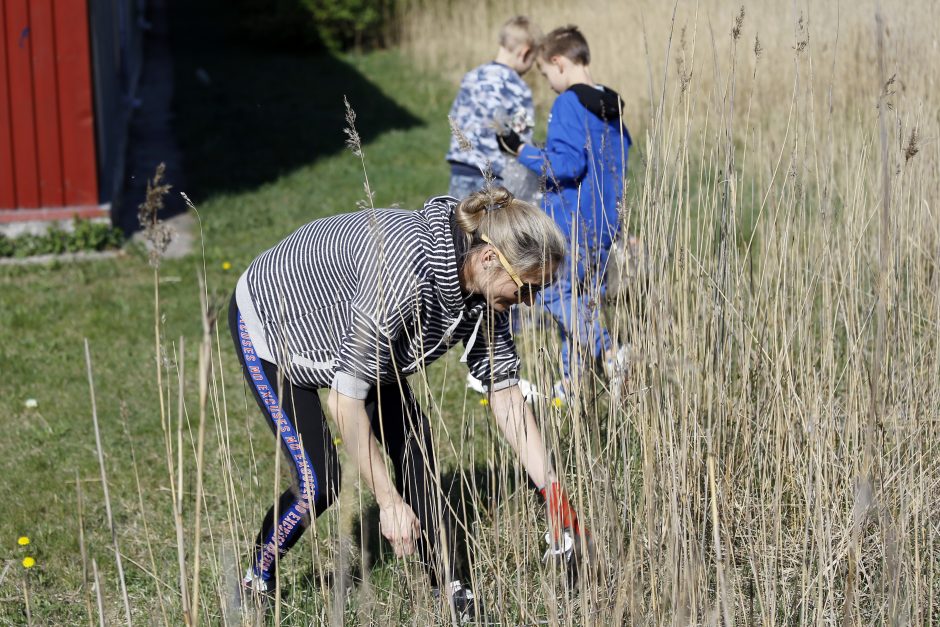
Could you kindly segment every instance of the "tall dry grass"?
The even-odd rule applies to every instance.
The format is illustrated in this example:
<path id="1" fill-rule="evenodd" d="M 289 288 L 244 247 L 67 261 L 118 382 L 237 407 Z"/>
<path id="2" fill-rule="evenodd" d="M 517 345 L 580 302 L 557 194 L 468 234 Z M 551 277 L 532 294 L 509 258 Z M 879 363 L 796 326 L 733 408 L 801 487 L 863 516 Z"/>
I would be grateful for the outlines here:
<path id="1" fill-rule="evenodd" d="M 663 114 L 657 110 L 664 101 L 675 106 L 683 83 L 679 76 L 690 77 L 687 93 L 697 117 L 706 113 L 697 107 L 710 107 L 712 115 L 721 112 L 733 75 L 740 112 L 751 102 L 759 125 L 786 120 L 793 95 L 810 96 L 819 120 L 826 119 L 829 102 L 839 120 L 860 105 L 870 109 L 881 82 L 875 48 L 875 17 L 880 3 L 795 2 L 783 3 L 762 0 L 747 3 L 715 1 L 662 3 L 646 0 L 629 3 L 595 0 L 582 2 L 538 1 L 464 3 L 411 0 L 411 8 L 402 24 L 403 47 L 426 69 L 442 72 L 456 84 L 466 70 L 495 56 L 497 27 L 511 15 L 522 12 L 534 18 L 544 31 L 566 24 L 577 24 L 591 43 L 593 78 L 618 90 L 625 98 L 628 116 L 639 127 Z M 940 19 L 940 6 L 924 0 L 906 3 L 892 0 L 880 5 L 886 20 L 885 53 L 888 75 L 898 75 L 898 91 L 911 102 L 936 103 L 937 65 L 940 58 L 935 32 L 926 26 Z M 548 105 L 552 96 L 534 70 L 528 77 Z M 737 41 L 730 36 L 743 9 L 744 15 Z M 760 55 L 753 54 L 759 40 Z"/>
<path id="2" fill-rule="evenodd" d="M 453 356 L 411 382 L 432 421 L 443 464 L 439 481 L 451 491 L 472 560 L 470 576 L 493 624 L 613 625 L 936 624 L 940 619 L 940 435 L 940 296 L 938 71 L 937 4 L 921 1 L 872 5 L 758 3 L 739 5 L 598 2 L 581 5 L 523 2 L 510 8 L 483 3 L 421 3 L 405 21 L 406 48 L 417 62 L 453 78 L 492 55 L 496 26 L 512 12 L 529 12 L 547 29 L 570 21 L 581 25 L 593 47 L 595 78 L 622 92 L 635 139 L 623 218 L 645 245 L 642 279 L 630 280 L 627 298 L 610 299 L 604 315 L 633 358 L 629 381 L 622 387 L 590 374 L 579 380 L 571 403 L 560 407 L 541 399 L 535 406 L 566 487 L 598 543 L 600 562 L 577 594 L 565 589 L 561 573 L 541 561 L 546 518 L 485 408 L 463 390 L 464 371 Z M 204 327 L 196 373 L 184 370 L 183 344 L 162 336 L 158 264 L 154 269 L 155 379 L 165 437 L 160 457 L 165 516 L 139 506 L 147 552 L 121 544 L 157 599 L 129 598 L 126 604 L 152 608 L 152 623 L 261 624 L 263 613 L 236 609 L 232 595 L 262 514 L 284 485 L 275 450 L 251 398 L 227 377 L 239 376 L 226 332 L 213 317 L 224 299 L 203 288 Z M 289 555 L 270 616 L 282 624 L 448 624 L 451 616 L 430 594 L 420 565 L 383 558 L 369 505 L 348 462 L 343 498 Z M 530 323 L 519 339 L 529 377 L 544 389 L 554 380 L 558 349 L 554 334 Z M 101 584 L 93 560 L 94 584 L 85 590 L 88 614 L 124 620 L 124 595 Z"/>
<path id="3" fill-rule="evenodd" d="M 404 24 L 406 47 L 419 64 L 457 80 L 465 70 L 492 57 L 497 26 L 513 12 L 529 13 L 547 30 L 566 23 L 579 24 L 592 46 L 594 78 L 621 91 L 636 141 L 624 218 L 649 251 L 648 285 L 607 311 L 636 357 L 633 378 L 622 399 L 607 406 L 608 390 L 601 389 L 600 401 L 546 419 L 571 488 L 605 542 L 609 569 L 589 612 L 568 622 L 647 624 L 934 624 L 940 620 L 938 473 L 938 307 L 940 123 L 940 46 L 933 29 L 940 7 L 932 2 L 840 3 L 597 2 L 417 3 Z M 544 105 L 552 98 L 532 76 Z M 597 384 L 587 380 L 582 395 L 591 396 Z"/>

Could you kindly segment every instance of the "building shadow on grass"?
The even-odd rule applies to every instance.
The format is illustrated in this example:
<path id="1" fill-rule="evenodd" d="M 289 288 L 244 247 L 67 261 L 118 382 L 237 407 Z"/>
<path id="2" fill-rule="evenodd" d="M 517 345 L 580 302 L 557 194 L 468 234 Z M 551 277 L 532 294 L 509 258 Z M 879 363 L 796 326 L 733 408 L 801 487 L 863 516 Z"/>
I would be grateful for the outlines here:
<path id="1" fill-rule="evenodd" d="M 248 43 L 241 35 L 233 6 L 217 0 L 194 0 L 172 3 L 170 10 L 170 35 L 174 67 L 174 125 L 183 156 L 184 177 L 195 199 L 252 189 L 344 149 L 346 141 L 344 95 L 357 112 L 356 126 L 364 144 L 388 130 L 410 128 L 422 123 L 342 59 L 328 53 L 286 49 L 276 41 Z"/>

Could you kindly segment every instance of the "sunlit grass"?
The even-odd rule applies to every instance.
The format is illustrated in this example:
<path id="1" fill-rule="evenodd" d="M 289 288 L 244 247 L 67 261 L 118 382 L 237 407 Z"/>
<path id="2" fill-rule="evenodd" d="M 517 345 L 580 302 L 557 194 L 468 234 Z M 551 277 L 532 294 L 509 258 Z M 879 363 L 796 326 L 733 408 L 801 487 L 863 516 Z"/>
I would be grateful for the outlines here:
<path id="1" fill-rule="evenodd" d="M 532 6 L 546 28 L 565 21 L 582 22 L 595 48 L 598 78 L 624 93 L 635 138 L 624 218 L 648 251 L 644 284 L 606 307 L 607 320 L 635 355 L 630 380 L 615 391 L 604 378 L 586 377 L 570 404 L 538 403 L 537 410 L 569 494 L 602 547 L 603 565 L 577 596 L 564 592 L 557 573 L 540 562 L 545 515 L 479 397 L 466 391 L 456 352 L 411 381 L 435 428 L 442 475 L 466 524 L 474 586 L 499 621 L 563 624 L 932 624 L 938 614 L 938 426 L 940 367 L 938 273 L 938 141 L 935 49 L 922 47 L 933 4 L 885 6 L 886 44 L 879 49 L 873 7 L 844 7 L 837 24 L 830 7 L 747 6 L 738 40 L 732 34 L 739 6 L 681 5 L 674 28 L 667 8 L 610 6 L 589 13 L 566 7 Z M 162 263 L 157 280 L 160 306 L 154 319 L 154 275 L 143 254 L 94 264 L 2 271 L 0 413 L 8 435 L 0 445 L 5 511 L 0 530 L 8 545 L 0 621 L 23 624 L 26 599 L 34 622 L 85 623 L 97 614 L 90 559 L 100 568 L 102 603 L 111 624 L 124 619 L 96 459 L 81 339 L 89 338 L 110 490 L 133 616 L 141 622 L 181 624 L 183 607 L 177 553 L 193 550 L 200 384 L 197 347 L 204 337 L 197 275 L 205 264 L 209 313 L 219 312 L 243 268 L 257 253 L 309 219 L 353 209 L 364 196 L 361 163 L 339 150 L 291 168 L 259 185 L 201 193 L 198 177 L 187 186 L 202 219 L 206 256 Z M 419 564 L 395 560 L 379 540 L 371 498 L 357 490 L 348 464 L 343 498 L 293 550 L 283 564 L 282 624 L 448 624 L 446 610 L 431 599 Z M 274 445 L 252 399 L 245 394 L 224 326 L 208 334 L 213 356 L 206 380 L 200 622 L 240 624 L 225 604 L 276 482 Z M 341 58 L 422 122 L 376 135 L 363 146 L 376 205 L 414 206 L 446 186 L 448 84 L 427 78 L 470 66 L 481 53 L 446 54 L 459 46 L 480 50 L 503 13 L 463 6 L 413 19 L 423 36 L 406 47 L 430 69 L 422 75 L 399 52 Z M 519 339 L 529 378 L 544 388 L 554 380 L 558 344 L 554 334 L 529 325 Z M 181 494 L 183 542 L 177 545 L 171 490 Z M 16 538 L 28 535 L 35 563 L 26 573 Z M 209 120 L 188 120 L 191 137 Z M 194 555 L 185 553 L 189 591 Z M 342 116 L 331 131 L 342 141 Z"/>

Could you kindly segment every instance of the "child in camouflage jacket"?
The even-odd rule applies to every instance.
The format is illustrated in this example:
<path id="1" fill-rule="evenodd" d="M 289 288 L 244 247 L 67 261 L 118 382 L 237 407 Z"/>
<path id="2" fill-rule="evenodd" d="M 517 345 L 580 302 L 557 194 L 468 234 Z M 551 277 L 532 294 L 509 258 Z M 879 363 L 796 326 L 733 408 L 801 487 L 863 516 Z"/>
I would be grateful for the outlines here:
<path id="1" fill-rule="evenodd" d="M 484 172 L 491 171 L 495 184 L 501 184 L 504 172 L 510 161 L 500 151 L 496 136 L 501 129 L 512 129 L 527 141 L 531 140 L 534 123 L 534 110 L 531 90 L 521 77 L 533 66 L 536 48 L 541 35 L 538 27 L 525 16 L 516 16 L 507 21 L 500 30 L 498 51 L 495 59 L 472 70 L 465 75 L 450 111 L 451 121 L 470 144 L 470 150 L 464 150 L 458 138 L 452 136 L 446 159 L 451 164 L 450 196 L 462 199 L 485 185 Z"/>

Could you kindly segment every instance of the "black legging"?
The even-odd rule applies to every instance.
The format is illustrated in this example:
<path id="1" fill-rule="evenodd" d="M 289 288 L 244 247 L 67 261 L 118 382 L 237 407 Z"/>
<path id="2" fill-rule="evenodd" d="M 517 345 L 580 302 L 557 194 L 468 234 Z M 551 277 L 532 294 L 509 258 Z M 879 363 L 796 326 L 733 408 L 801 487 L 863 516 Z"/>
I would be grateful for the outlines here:
<path id="1" fill-rule="evenodd" d="M 269 508 L 256 541 L 252 564 L 254 574 L 270 581 L 275 575 L 275 552 L 279 559 L 294 545 L 310 522 L 309 508 L 312 503 L 316 517 L 331 505 L 339 494 L 341 473 L 335 447 L 316 389 L 295 386 L 285 377 L 281 381 L 277 366 L 256 356 L 233 295 L 229 310 L 229 325 L 246 381 L 291 463 L 292 485 L 280 497 L 276 507 Z M 418 544 L 419 553 L 434 586 L 439 585 L 452 578 L 453 564 L 444 572 L 440 547 L 442 524 L 449 547 L 454 547 L 453 528 L 449 511 L 436 478 L 436 465 L 428 419 L 420 409 L 407 382 L 403 379 L 396 383 L 373 387 L 364 403 L 373 431 L 394 464 L 396 486 L 405 501 L 414 511 L 421 525 L 422 534 Z M 450 549 L 447 554 L 451 563 L 455 557 Z M 275 513 L 278 519 L 275 536 Z"/>

